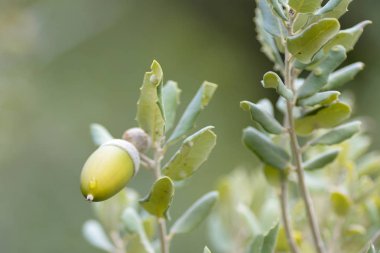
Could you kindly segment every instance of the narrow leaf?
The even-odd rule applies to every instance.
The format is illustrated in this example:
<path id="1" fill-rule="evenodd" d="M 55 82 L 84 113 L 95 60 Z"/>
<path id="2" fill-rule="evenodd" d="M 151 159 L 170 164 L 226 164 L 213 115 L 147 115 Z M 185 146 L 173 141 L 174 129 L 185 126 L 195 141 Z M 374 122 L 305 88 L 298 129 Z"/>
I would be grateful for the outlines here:
<path id="1" fill-rule="evenodd" d="M 211 252 L 207 246 L 205 246 L 203 253 L 211 253 Z"/>
<path id="2" fill-rule="evenodd" d="M 187 107 L 179 122 L 173 132 L 168 141 L 168 143 L 172 142 L 178 139 L 183 137 L 187 132 L 193 128 L 196 120 L 201 111 L 207 106 L 213 95 L 218 85 L 205 81 L 201 86 L 192 100 Z"/>
<path id="3" fill-rule="evenodd" d="M 375 248 L 373 244 L 371 243 L 368 249 L 367 253 L 377 253 Z"/>
<path id="4" fill-rule="evenodd" d="M 165 122 L 165 129 L 166 131 L 170 130 L 173 126 L 175 122 L 176 111 L 178 106 L 180 102 L 180 95 L 181 91 L 178 87 L 177 83 L 173 81 L 169 81 L 163 86 L 162 93 L 162 97 L 164 112 L 166 124 Z"/>
<path id="5" fill-rule="evenodd" d="M 170 231 L 170 233 L 174 235 L 174 234 L 189 233 L 205 220 L 211 211 L 217 200 L 219 196 L 217 192 L 210 192 L 205 195 L 199 199 L 175 222 Z"/>
<path id="6" fill-rule="evenodd" d="M 308 13 L 313 12 L 319 8 L 321 4 L 321 0 L 289 0 L 289 5 L 296 11 L 302 13 Z"/>
<path id="7" fill-rule="evenodd" d="M 243 141 L 246 146 L 250 150 L 256 155 L 265 163 L 270 165 L 275 168 L 280 169 L 284 169 L 288 167 L 290 158 L 286 151 L 272 142 L 270 138 L 265 135 L 252 127 L 249 127 L 243 130 Z"/>
<path id="8" fill-rule="evenodd" d="M 264 237 L 262 249 L 261 253 L 272 253 L 274 252 L 277 240 L 277 237 L 279 229 L 279 224 L 277 221 L 277 224 L 268 231 L 268 232 Z"/>
<path id="9" fill-rule="evenodd" d="M 275 15 L 273 12 L 272 8 L 269 3 L 268 0 L 257 0 L 257 4 L 258 8 L 260 11 L 263 19 L 263 23 L 262 24 L 265 31 L 274 36 L 276 36 L 281 37 L 284 29 L 283 30 L 282 25 L 280 21 Z"/>
<path id="10" fill-rule="evenodd" d="M 136 118 L 141 128 L 145 130 L 151 137 L 153 141 L 159 140 L 162 136 L 164 132 L 164 124 L 165 126 L 164 116 L 161 105 L 161 94 L 160 92 L 163 75 L 161 67 L 158 62 L 154 61 L 151 66 L 151 71 L 145 73 L 143 83 L 140 89 L 141 93 L 138 101 L 137 108 L 137 114 Z"/>
<path id="11" fill-rule="evenodd" d="M 323 168 L 334 161 L 337 157 L 339 153 L 339 150 L 331 150 L 323 153 L 305 162 L 303 166 L 305 170 L 310 171 L 321 169 Z"/>
<path id="12" fill-rule="evenodd" d="M 293 99 L 293 94 L 291 90 L 286 87 L 281 79 L 275 72 L 269 71 L 264 76 L 262 82 L 263 87 L 266 88 L 272 88 L 276 90 L 278 94 L 290 101 Z"/>
<path id="13" fill-rule="evenodd" d="M 354 79 L 354 78 L 360 71 L 364 69 L 364 65 L 362 62 L 358 62 L 349 65 L 338 70 L 334 72 L 330 75 L 328 79 L 328 83 L 323 87 L 323 90 L 328 90 L 335 89 L 339 88 L 348 82 Z"/>
<path id="14" fill-rule="evenodd" d="M 214 127 L 205 127 L 194 134 L 185 139 L 181 147 L 164 167 L 162 172 L 167 176 L 176 181 L 182 180 L 189 177 L 198 170 L 198 169 L 207 159 L 210 154 L 216 143 L 216 137 L 215 133 L 211 129 Z"/>
<path id="15" fill-rule="evenodd" d="M 321 90 L 328 82 L 328 78 L 331 72 L 335 70 L 346 58 L 346 52 L 344 47 L 339 45 L 334 47 L 330 50 L 328 54 L 309 75 L 302 86 L 299 88 L 298 93 L 299 98 L 302 98 L 310 96 Z"/>
<path id="16" fill-rule="evenodd" d="M 99 124 L 95 123 L 94 123 L 90 125 L 90 130 L 92 138 L 94 143 L 99 146 L 108 141 L 113 139 L 112 135 L 109 132 L 105 127 Z"/>
<path id="17" fill-rule="evenodd" d="M 153 186 L 149 194 L 144 199 L 140 201 L 141 206 L 148 212 L 153 215 L 157 217 L 167 217 L 167 212 L 171 204 L 174 193 L 174 188 L 172 180 L 168 177 L 162 177 L 156 181 Z"/>
<path id="18" fill-rule="evenodd" d="M 340 92 L 336 91 L 327 91 L 323 92 L 317 93 L 309 97 L 304 98 L 299 100 L 297 100 L 297 105 L 302 106 L 312 106 L 321 105 L 325 106 L 330 104 L 338 100 L 339 96 L 340 96 Z"/>
<path id="19" fill-rule="evenodd" d="M 259 123 L 264 129 L 270 133 L 275 134 L 280 134 L 284 132 L 285 130 L 279 122 L 267 112 L 257 105 L 248 101 L 241 101 L 240 106 L 243 110 L 248 111 L 250 112 L 252 119 L 253 120 Z"/>
<path id="20" fill-rule="evenodd" d="M 251 247 L 251 248 L 250 252 L 253 253 L 265 253 L 262 250 L 263 247 L 264 237 L 263 235 L 259 235 L 257 236 L 256 236 Z"/>
<path id="21" fill-rule="evenodd" d="M 310 25 L 303 31 L 293 36 L 288 37 L 287 41 L 287 45 L 288 49 L 297 59 L 303 63 L 309 63 L 317 52 L 331 39 L 337 34 L 340 28 L 339 22 L 335 19 L 327 18 L 319 21 Z"/>
<path id="22" fill-rule="evenodd" d="M 346 104 L 341 102 L 337 102 L 328 106 L 322 107 L 312 111 L 295 120 L 295 127 L 297 134 L 302 136 L 311 134 L 315 129 L 326 128 L 331 128 L 336 126 L 345 120 L 350 116 L 351 112 L 351 108 Z"/>
<path id="23" fill-rule="evenodd" d="M 361 122 L 357 121 L 354 121 L 334 128 L 328 132 L 310 142 L 310 145 L 314 146 L 315 145 L 331 145 L 338 144 L 352 137 L 352 136 L 360 131 Z"/>
<path id="24" fill-rule="evenodd" d="M 99 222 L 95 220 L 88 220 L 90 221 L 86 221 L 83 227 L 82 231 L 83 235 L 88 242 L 92 245 L 100 249 L 104 250 L 108 252 L 112 252 L 114 250 L 114 246 L 112 245 Z"/>
<path id="25" fill-rule="evenodd" d="M 343 3 L 343 0 L 329 0 L 324 6 L 315 12 L 315 15 L 322 15 L 329 12 L 334 10 L 342 1 Z"/>

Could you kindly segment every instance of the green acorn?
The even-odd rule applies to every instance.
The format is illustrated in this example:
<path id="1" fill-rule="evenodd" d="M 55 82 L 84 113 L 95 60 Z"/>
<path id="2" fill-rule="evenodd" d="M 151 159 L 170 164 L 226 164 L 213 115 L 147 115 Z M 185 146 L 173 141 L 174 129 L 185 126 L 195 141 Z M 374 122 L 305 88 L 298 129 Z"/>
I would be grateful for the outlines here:
<path id="1" fill-rule="evenodd" d="M 113 196 L 125 187 L 132 177 L 138 172 L 140 160 L 138 151 L 135 146 L 126 140 L 118 139 L 113 139 L 103 144 L 94 152 L 90 156 L 84 165 L 81 174 L 81 191 L 83 195 L 88 201 L 92 202 L 92 201 L 96 202 L 105 200 Z"/>

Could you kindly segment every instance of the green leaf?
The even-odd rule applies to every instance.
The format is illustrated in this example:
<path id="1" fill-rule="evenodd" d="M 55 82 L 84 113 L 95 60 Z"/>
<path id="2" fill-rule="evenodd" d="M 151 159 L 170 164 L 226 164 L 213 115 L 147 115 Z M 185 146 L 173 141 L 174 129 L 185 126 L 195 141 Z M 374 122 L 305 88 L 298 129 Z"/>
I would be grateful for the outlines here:
<path id="1" fill-rule="evenodd" d="M 246 224 L 250 231 L 250 235 L 248 236 L 253 236 L 251 237 L 258 235 L 261 231 L 260 224 L 258 220 L 252 210 L 246 205 L 242 203 L 239 203 L 237 207 L 237 211 L 240 215 L 244 223 Z"/>
<path id="2" fill-rule="evenodd" d="M 203 253 L 211 253 L 211 252 L 207 246 L 205 246 Z"/>
<path id="3" fill-rule="evenodd" d="M 337 19 L 326 18 L 319 21 L 310 25 L 303 31 L 298 34 L 291 36 L 287 38 L 287 45 L 288 49 L 300 62 L 304 63 L 308 63 L 312 60 L 314 55 L 331 39 L 337 34 L 340 28 L 340 25 Z"/>
<path id="4" fill-rule="evenodd" d="M 360 23 L 351 28 L 339 31 L 337 35 L 326 44 L 323 49 L 326 53 L 327 52 L 333 47 L 337 45 L 341 45 L 345 47 L 346 51 L 348 52 L 352 50 L 362 34 L 364 29 L 367 25 L 372 24 L 372 22 L 367 20 Z"/>
<path id="5" fill-rule="evenodd" d="M 250 150 L 257 156 L 265 163 L 270 165 L 275 168 L 280 169 L 284 169 L 288 167 L 290 158 L 286 151 L 272 142 L 270 138 L 265 135 L 252 127 L 249 127 L 243 130 L 243 142 L 249 150 Z"/>
<path id="6" fill-rule="evenodd" d="M 263 87 L 266 88 L 272 88 L 276 90 L 278 94 L 290 101 L 293 99 L 293 94 L 291 90 L 286 87 L 281 79 L 275 72 L 269 71 L 264 76 L 262 82 Z"/>
<path id="7" fill-rule="evenodd" d="M 137 114 L 136 118 L 138 122 L 140 127 L 146 131 L 151 137 L 154 142 L 158 140 L 163 136 L 165 124 L 164 116 L 163 111 L 161 105 L 161 85 L 163 77 L 163 73 L 161 67 L 157 61 L 153 61 L 151 67 L 151 71 L 145 73 L 143 83 L 140 89 L 141 93 L 137 105 Z"/>
<path id="8" fill-rule="evenodd" d="M 99 124 L 95 123 L 94 123 L 90 125 L 90 130 L 92 138 L 94 143 L 99 146 L 108 141 L 113 139 L 112 135 L 109 132 L 105 127 Z"/>
<path id="9" fill-rule="evenodd" d="M 332 207 L 335 213 L 340 216 L 346 216 L 350 210 L 350 208 L 352 204 L 352 202 L 350 198 L 347 194 L 344 193 L 339 191 L 335 191 L 330 194 L 330 199 L 332 206 Z"/>
<path id="10" fill-rule="evenodd" d="M 333 129 L 319 137 L 310 142 L 310 145 L 314 146 L 315 145 L 331 145 L 338 144 L 352 137 L 352 136 L 360 131 L 361 122 L 359 121 L 354 121 L 337 127 Z"/>
<path id="11" fill-rule="evenodd" d="M 323 92 L 317 93 L 309 97 L 304 98 L 299 100 L 297 100 L 297 105 L 302 106 L 312 106 L 321 105 L 325 106 L 330 104 L 338 100 L 339 96 L 340 96 L 340 92 L 336 91 L 327 91 Z"/>
<path id="12" fill-rule="evenodd" d="M 210 126 L 202 129 L 185 139 L 181 147 L 164 167 L 162 172 L 167 176 L 168 176 L 173 180 L 177 181 L 185 179 L 189 177 L 196 172 L 199 167 L 205 162 L 210 154 L 216 143 L 216 137 L 215 133 L 210 129 L 214 128 Z"/>
<path id="13" fill-rule="evenodd" d="M 274 36 L 281 37 L 282 37 L 283 33 L 284 30 L 280 21 L 275 15 L 273 12 L 272 8 L 269 3 L 268 0 L 257 0 L 257 4 L 258 8 L 260 11 L 263 19 L 263 23 L 262 24 L 265 31 Z"/>
<path id="14" fill-rule="evenodd" d="M 311 171 L 321 169 L 323 168 L 334 161 L 337 157 L 340 151 L 341 150 L 331 150 L 324 152 L 313 158 L 307 161 L 303 164 L 304 169 L 308 171 Z"/>
<path id="15" fill-rule="evenodd" d="M 165 130 L 167 131 L 171 129 L 174 126 L 176 113 L 177 108 L 180 102 L 180 95 L 181 91 L 178 87 L 177 83 L 173 81 L 169 81 L 163 86 L 162 93 L 162 97 L 164 112 L 166 124 L 165 122 Z"/>
<path id="16" fill-rule="evenodd" d="M 329 0 L 324 6 L 315 12 L 315 15 L 322 15 L 329 12 L 334 10 L 337 6 L 343 2 L 343 0 Z"/>
<path id="17" fill-rule="evenodd" d="M 159 218 L 163 217 L 167 217 L 167 212 L 171 204 L 174 194 L 174 188 L 172 180 L 168 177 L 164 176 L 166 177 L 162 177 L 155 182 L 149 194 L 144 199 L 140 201 L 141 206 L 149 213 Z"/>
<path id="18" fill-rule="evenodd" d="M 328 83 L 323 87 L 323 90 L 327 90 L 336 89 L 342 86 L 346 83 L 354 79 L 354 78 L 360 71 L 364 69 L 364 64 L 361 62 L 357 62 L 352 64 L 338 70 L 334 72 L 330 75 L 328 79 Z"/>
<path id="19" fill-rule="evenodd" d="M 312 111 L 299 118 L 295 120 L 295 128 L 297 134 L 303 136 L 311 134 L 315 129 L 326 128 L 331 128 L 336 126 L 349 117 L 351 113 L 351 108 L 346 104 L 341 102 L 337 102 L 328 106 L 322 107 Z"/>
<path id="20" fill-rule="evenodd" d="M 321 15 L 324 18 L 334 18 L 338 19 L 348 11 L 348 8 L 349 4 L 354 0 L 343 0 L 339 2 L 332 10 Z"/>
<path id="21" fill-rule="evenodd" d="M 328 54 L 313 70 L 308 76 L 303 85 L 299 88 L 298 93 L 298 98 L 302 98 L 310 96 L 321 90 L 328 82 L 328 78 L 332 71 L 334 71 L 346 58 L 346 52 L 344 47 L 339 45 L 332 48 L 331 49 Z"/>
<path id="22" fill-rule="evenodd" d="M 321 0 L 289 0 L 289 6 L 297 12 L 304 13 L 308 13 L 313 12 L 319 8 L 320 8 L 321 4 Z"/>
<path id="23" fill-rule="evenodd" d="M 263 247 L 262 248 L 262 253 L 273 253 L 274 251 L 277 240 L 277 237 L 279 229 L 279 222 L 277 222 L 277 224 L 268 231 L 266 235 L 264 235 Z"/>
<path id="24" fill-rule="evenodd" d="M 259 106 L 251 102 L 247 101 L 241 101 L 240 106 L 243 110 L 248 111 L 250 112 L 252 119 L 253 120 L 259 123 L 264 129 L 270 133 L 275 134 L 280 134 L 284 132 L 285 130 L 279 122 L 274 118 L 266 111 L 264 110 Z"/>
<path id="25" fill-rule="evenodd" d="M 183 137 L 187 132 L 193 128 L 196 120 L 201 111 L 207 106 L 213 95 L 218 85 L 205 81 L 201 86 L 192 100 L 187 107 L 179 122 L 167 142 L 169 143 Z"/>
<path id="26" fill-rule="evenodd" d="M 375 248 L 373 244 L 374 243 L 371 243 L 368 249 L 367 253 L 377 253 Z"/>
<path id="27" fill-rule="evenodd" d="M 251 247 L 251 251 L 249 252 L 254 253 L 265 253 L 262 250 L 263 247 L 264 237 L 263 235 L 259 235 L 257 236 L 256 236 Z"/>
<path id="28" fill-rule="evenodd" d="M 144 229 L 143 224 L 141 219 L 137 213 L 133 208 L 126 208 L 122 215 L 122 221 L 123 221 L 126 232 L 130 234 L 137 234 L 139 238 L 139 244 L 138 246 L 142 249 L 138 252 L 145 253 L 154 253 L 154 250 L 148 239 Z"/>
<path id="29" fill-rule="evenodd" d="M 114 251 L 114 247 L 108 238 L 99 222 L 95 220 L 87 220 L 83 226 L 82 231 L 83 235 L 88 242 L 92 245 L 100 249 L 104 250 L 108 252 L 112 252 Z"/>
<path id="30" fill-rule="evenodd" d="M 285 13 L 282 3 L 281 4 L 280 0 L 271 0 L 271 3 L 273 7 L 273 9 L 278 16 L 285 21 L 289 20 L 288 19 Z"/>
<path id="31" fill-rule="evenodd" d="M 170 234 L 174 234 L 189 233 L 204 221 L 207 217 L 211 211 L 219 197 L 218 193 L 214 191 L 206 194 L 195 202 L 174 224 L 170 230 Z"/>
<path id="32" fill-rule="evenodd" d="M 257 103 L 257 107 L 258 105 L 262 110 L 266 111 L 269 115 L 273 116 L 274 114 L 274 110 L 272 102 L 268 99 L 266 98 L 262 98 L 264 99 L 260 99 Z"/>

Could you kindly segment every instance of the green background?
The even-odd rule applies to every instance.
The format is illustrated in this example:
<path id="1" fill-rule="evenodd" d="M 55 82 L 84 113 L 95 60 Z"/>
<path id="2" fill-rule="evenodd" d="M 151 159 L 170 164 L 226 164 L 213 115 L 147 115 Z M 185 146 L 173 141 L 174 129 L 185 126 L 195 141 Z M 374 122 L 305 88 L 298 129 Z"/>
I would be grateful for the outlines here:
<path id="1" fill-rule="evenodd" d="M 215 126 L 218 137 L 218 145 L 206 165 L 182 188 L 177 191 L 171 216 L 175 218 L 203 193 L 214 189 L 217 178 L 239 166 L 254 168 L 255 158 L 242 147 L 240 139 L 241 129 L 249 124 L 249 117 L 239 109 L 239 101 L 244 99 L 255 100 L 269 95 L 273 100 L 273 92 L 262 89 L 259 82 L 264 72 L 273 66 L 264 57 L 256 40 L 252 19 L 254 10 L 253 1 L 201 0 L 186 1 L 140 0 L 50 0 L 43 1 L 1 0 L 0 5 L 0 197 L 0 252 L 12 253 L 55 252 L 98 252 L 81 237 L 81 226 L 86 219 L 93 217 L 91 206 L 82 197 L 79 190 L 79 173 L 86 158 L 95 148 L 89 136 L 89 123 L 96 122 L 103 124 L 116 136 L 120 136 L 125 129 L 136 125 L 135 118 L 136 103 L 143 75 L 154 58 L 162 64 L 166 80 L 177 80 L 182 90 L 182 110 L 204 79 L 219 84 L 219 88 L 213 100 L 198 122 L 199 127 L 211 124 Z M 367 64 L 366 70 L 347 86 L 358 100 L 355 113 L 370 117 L 369 124 L 375 147 L 379 147 L 380 140 L 376 130 L 380 123 L 379 105 L 380 57 L 379 40 L 380 0 L 356 0 L 350 6 L 351 12 L 343 18 L 343 27 L 349 27 L 364 19 L 370 19 L 375 22 L 366 30 L 355 51 L 349 54 L 349 62 L 361 60 Z M 190 235 L 178 236 L 173 244 L 173 252 L 189 253 L 200 252 L 206 242 L 204 225 Z M 148 191 L 152 177 L 144 172 L 136 177 L 131 185 L 143 195 Z"/>

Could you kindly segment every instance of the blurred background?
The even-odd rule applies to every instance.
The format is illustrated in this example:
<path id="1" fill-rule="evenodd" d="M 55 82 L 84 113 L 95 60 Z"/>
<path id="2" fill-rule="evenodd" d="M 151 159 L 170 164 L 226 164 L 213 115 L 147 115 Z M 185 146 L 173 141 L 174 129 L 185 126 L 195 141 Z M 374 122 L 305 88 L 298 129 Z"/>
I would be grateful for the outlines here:
<path id="1" fill-rule="evenodd" d="M 261 88 L 260 81 L 263 74 L 273 66 L 260 52 L 252 21 L 254 5 L 252 0 L 194 0 L 190 1 L 158 0 L 0 0 L 0 197 L 0 252 L 12 253 L 27 252 L 63 252 L 100 252 L 85 242 L 81 234 L 81 226 L 86 219 L 93 217 L 91 205 L 82 198 L 79 189 L 79 174 L 84 161 L 94 149 L 89 133 L 89 124 L 95 122 L 103 124 L 116 136 L 120 136 L 125 129 L 136 125 L 135 118 L 136 104 L 144 72 L 148 70 L 153 59 L 157 59 L 162 65 L 166 79 L 177 80 L 182 90 L 182 110 L 189 101 L 203 80 L 219 83 L 219 88 L 213 100 L 198 122 L 199 127 L 211 124 L 215 125 L 218 136 L 218 144 L 210 159 L 187 185 L 177 191 L 171 216 L 175 218 L 203 193 L 214 189 L 217 178 L 239 166 L 250 168 L 255 167 L 255 158 L 242 147 L 240 139 L 241 129 L 249 124 L 249 117 L 239 109 L 239 101 L 245 99 L 256 101 L 266 95 L 274 100 L 273 93 Z M 380 137 L 376 130 L 380 123 L 379 105 L 380 25 L 380 0 L 357 0 L 350 5 L 351 12 L 343 18 L 343 27 L 349 27 L 365 19 L 371 19 L 375 23 L 367 28 L 355 51 L 349 54 L 349 62 L 362 60 L 368 66 L 347 88 L 354 92 L 357 102 L 356 113 L 372 117 L 374 124 L 371 130 L 375 149 L 380 147 Z M 206 242 L 204 225 L 190 235 L 177 237 L 173 245 L 173 252 L 201 252 Z M 131 184 L 143 195 L 147 194 L 152 178 L 146 173 L 140 173 Z"/>

